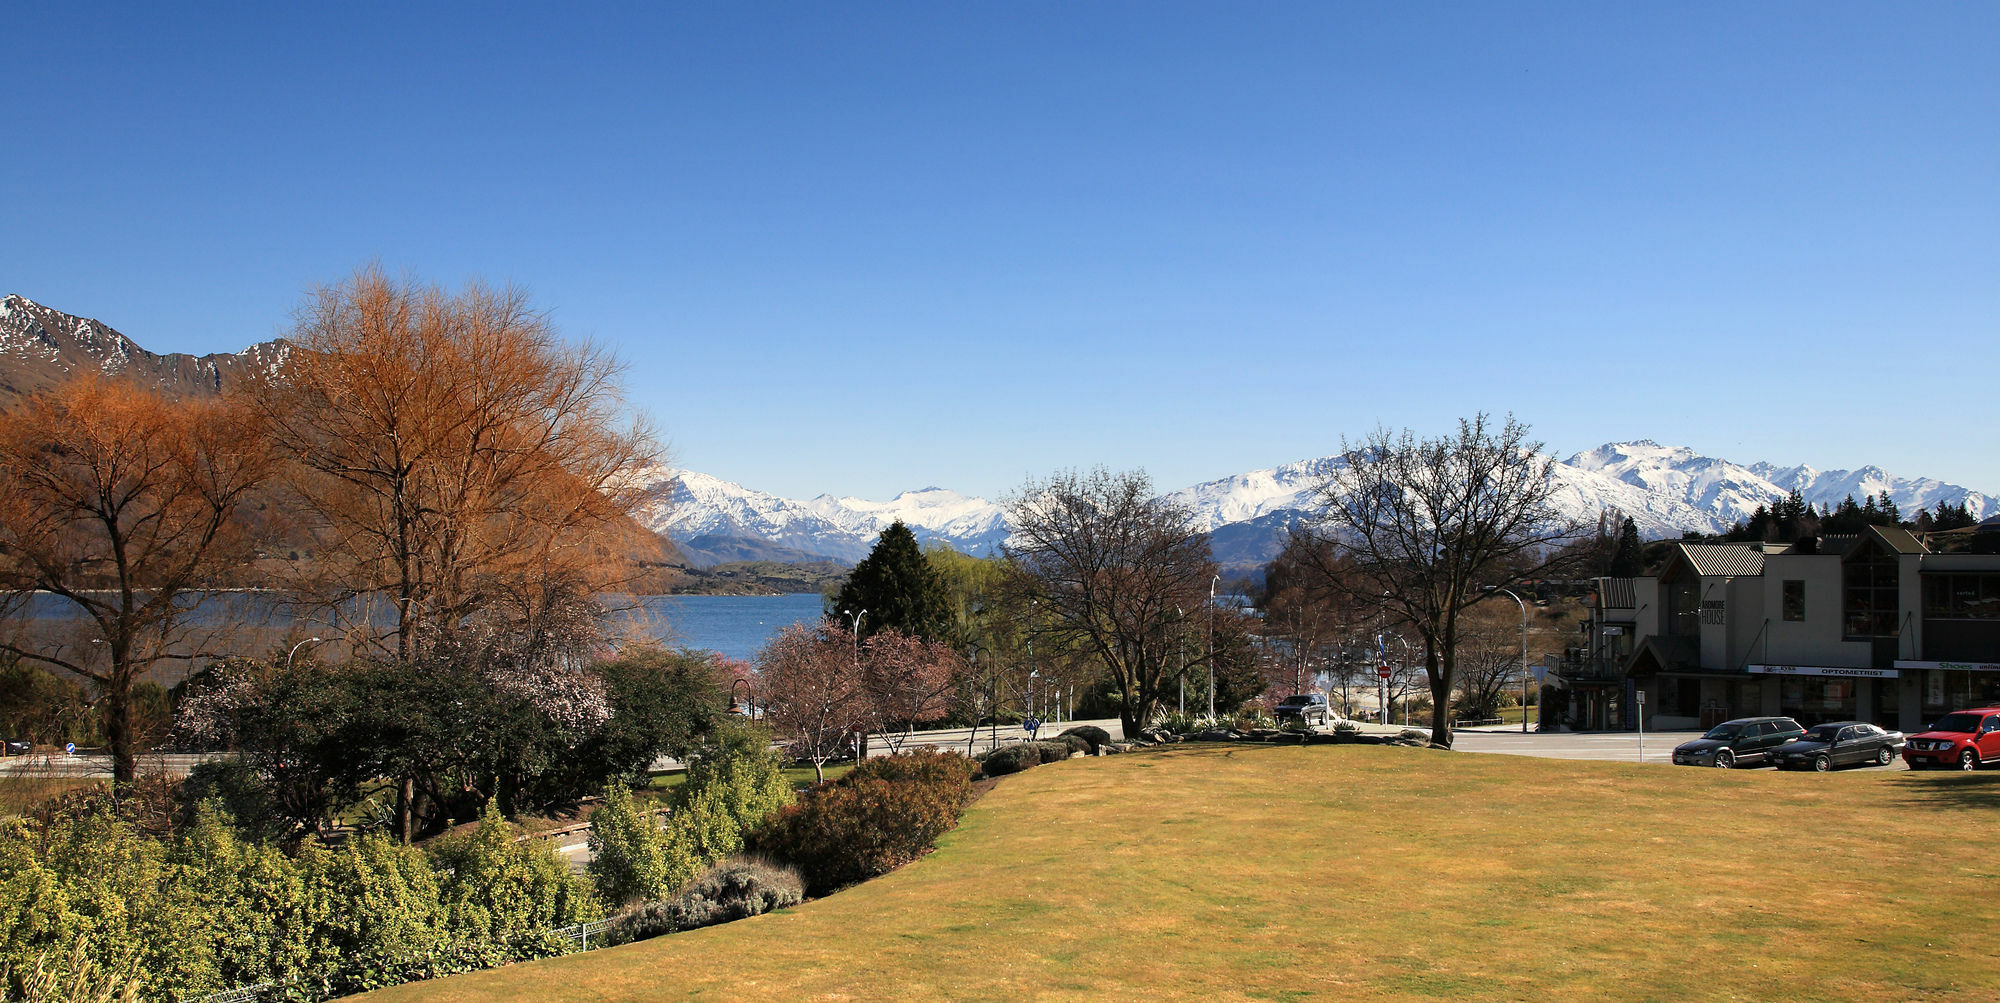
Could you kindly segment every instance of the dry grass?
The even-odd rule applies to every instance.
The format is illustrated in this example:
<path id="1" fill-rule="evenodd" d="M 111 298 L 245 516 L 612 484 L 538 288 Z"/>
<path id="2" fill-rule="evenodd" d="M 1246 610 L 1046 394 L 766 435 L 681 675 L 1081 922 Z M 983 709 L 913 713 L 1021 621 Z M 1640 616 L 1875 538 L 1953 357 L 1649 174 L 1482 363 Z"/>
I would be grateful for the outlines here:
<path id="1" fill-rule="evenodd" d="M 388 1000 L 647 1000 L 671 997 L 877 999 L 1167 998 L 1754 999 L 1975 998 L 2000 990 L 1998 775 L 1705 771 L 1382 748 L 1190 748 L 1044 766 L 1001 782 L 929 858 L 877 881 L 782 913 L 609 950 L 389 990 Z"/>

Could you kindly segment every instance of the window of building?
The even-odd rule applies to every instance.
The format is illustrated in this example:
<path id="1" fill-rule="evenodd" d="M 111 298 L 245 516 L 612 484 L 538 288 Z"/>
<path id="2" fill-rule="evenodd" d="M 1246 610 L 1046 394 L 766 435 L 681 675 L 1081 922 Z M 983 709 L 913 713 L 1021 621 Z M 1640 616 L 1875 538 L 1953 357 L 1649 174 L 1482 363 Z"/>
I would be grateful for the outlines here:
<path id="1" fill-rule="evenodd" d="M 1891 637 L 1898 633 L 1898 601 L 1899 567 L 1895 557 L 1875 549 L 1847 561 L 1843 568 L 1844 590 L 1844 634 L 1849 637 Z"/>
<path id="2" fill-rule="evenodd" d="M 1801 580 L 1785 580 L 1782 584 L 1782 615 L 1784 621 L 1793 622 L 1805 621 L 1805 582 Z"/>
<path id="3" fill-rule="evenodd" d="M 1667 612 L 1667 633 L 1672 636 L 1698 636 L 1700 632 L 1700 578 L 1691 568 L 1683 561 L 1663 579 Z"/>
<path id="4" fill-rule="evenodd" d="M 2000 620 L 2000 572 L 1929 573 L 1923 576 L 1924 616 L 1928 619 L 1981 620 Z"/>

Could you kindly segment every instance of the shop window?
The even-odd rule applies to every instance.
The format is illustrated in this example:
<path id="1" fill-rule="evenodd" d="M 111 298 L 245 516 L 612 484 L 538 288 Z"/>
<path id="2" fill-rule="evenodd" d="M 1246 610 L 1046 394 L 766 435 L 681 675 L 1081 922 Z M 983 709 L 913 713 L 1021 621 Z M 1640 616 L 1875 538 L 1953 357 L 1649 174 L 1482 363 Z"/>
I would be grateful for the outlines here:
<path id="1" fill-rule="evenodd" d="M 1936 573 L 1923 575 L 1924 614 L 1927 619 L 1975 620 L 2000 620 L 2000 573 L 1983 572 L 1979 573 Z"/>
<path id="2" fill-rule="evenodd" d="M 1789 622 L 1801 622 L 1806 619 L 1805 608 L 1805 582 L 1801 580 L 1784 580 L 1782 586 L 1782 612 L 1783 620 Z"/>

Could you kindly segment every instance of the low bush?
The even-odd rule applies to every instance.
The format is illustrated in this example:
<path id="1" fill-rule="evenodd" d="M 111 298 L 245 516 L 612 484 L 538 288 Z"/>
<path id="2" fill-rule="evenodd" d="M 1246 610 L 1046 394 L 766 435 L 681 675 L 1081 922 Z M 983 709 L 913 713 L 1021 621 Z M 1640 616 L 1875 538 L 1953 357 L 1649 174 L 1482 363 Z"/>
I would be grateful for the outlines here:
<path id="1" fill-rule="evenodd" d="M 1045 740 L 1031 743 L 1038 751 L 1042 763 L 1050 763 L 1066 760 L 1076 751 L 1067 743 L 1060 741 Z"/>
<path id="2" fill-rule="evenodd" d="M 898 755 L 868 762 L 840 780 L 808 789 L 797 803 L 776 813 L 752 836 L 751 849 L 798 868 L 811 894 L 820 895 L 886 872 L 923 855 L 941 835 L 955 825 L 970 794 L 970 770 L 953 752 Z"/>
<path id="3" fill-rule="evenodd" d="M 718 865 L 690 883 L 671 899 L 647 901 L 636 904 L 613 916 L 605 931 L 605 944 L 616 945 L 745 918 L 793 906 L 804 900 L 804 881 L 794 869 L 756 858 L 736 858 Z"/>
<path id="4" fill-rule="evenodd" d="M 1089 755 L 1094 753 L 1095 747 L 1090 741 L 1079 735 L 1065 733 L 1050 741 L 1054 743 L 1063 745 L 1072 753 Z"/>
<path id="5" fill-rule="evenodd" d="M 1042 761 L 1040 750 L 1030 743 L 1016 743 L 1003 746 L 982 755 L 978 759 L 983 775 L 990 777 L 995 777 L 1017 773 L 1028 768 L 1040 765 Z"/>
<path id="6" fill-rule="evenodd" d="M 796 905 L 804 899 L 805 883 L 797 870 L 768 861 L 752 858 L 738 858 L 718 865 L 690 884 L 674 901 L 676 929 L 686 930 L 732 921 Z"/>
<path id="7" fill-rule="evenodd" d="M 1089 751 L 1094 754 L 1103 746 L 1112 742 L 1109 732 L 1100 727 L 1089 725 L 1081 725 L 1065 730 L 1057 738 L 1065 738 L 1074 736 L 1083 740 L 1089 745 Z"/>

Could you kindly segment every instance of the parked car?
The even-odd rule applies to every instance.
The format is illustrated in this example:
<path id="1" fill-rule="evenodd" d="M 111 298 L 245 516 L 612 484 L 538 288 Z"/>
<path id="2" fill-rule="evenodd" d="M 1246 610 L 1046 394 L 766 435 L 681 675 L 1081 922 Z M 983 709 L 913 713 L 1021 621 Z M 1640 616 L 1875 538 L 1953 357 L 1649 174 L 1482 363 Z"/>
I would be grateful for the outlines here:
<path id="1" fill-rule="evenodd" d="M 1865 764 L 1886 766 L 1893 762 L 1905 739 L 1901 732 L 1886 731 L 1867 722 L 1846 721 L 1816 725 L 1798 740 L 1784 745 L 1771 755 L 1778 769 L 1809 769 L 1824 772 L 1838 766 Z"/>
<path id="2" fill-rule="evenodd" d="M 1273 717 L 1281 724 L 1290 717 L 1298 719 L 1308 726 L 1324 726 L 1330 723 L 1331 714 L 1327 699 L 1322 693 L 1290 695 L 1278 703 L 1273 712 Z"/>
<path id="3" fill-rule="evenodd" d="M 0 741 L 0 755 L 12 756 L 29 754 L 32 750 L 32 743 L 26 740 L 18 739 L 5 739 Z"/>
<path id="4" fill-rule="evenodd" d="M 1908 737 L 1902 755 L 1912 770 L 1953 767 L 1964 770 L 1972 770 L 1985 763 L 2000 762 L 2000 706 L 1953 711 L 1940 719 L 1927 730 Z"/>
<path id="5" fill-rule="evenodd" d="M 1726 768 L 1768 765 L 1770 753 L 1778 747 L 1795 740 L 1806 730 L 1790 717 L 1757 717 L 1727 721 L 1713 727 L 1700 738 L 1679 744 L 1672 753 L 1674 764 Z"/>

